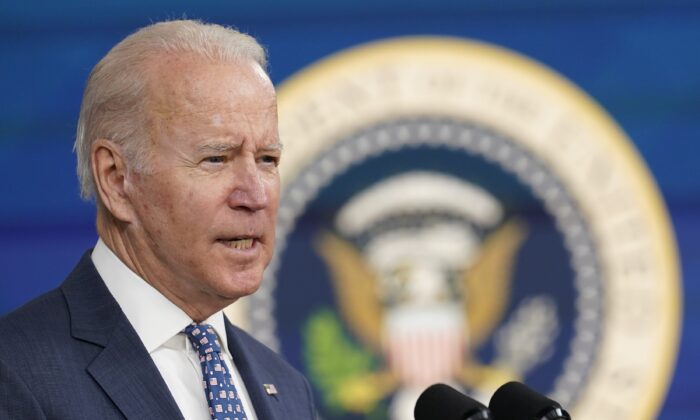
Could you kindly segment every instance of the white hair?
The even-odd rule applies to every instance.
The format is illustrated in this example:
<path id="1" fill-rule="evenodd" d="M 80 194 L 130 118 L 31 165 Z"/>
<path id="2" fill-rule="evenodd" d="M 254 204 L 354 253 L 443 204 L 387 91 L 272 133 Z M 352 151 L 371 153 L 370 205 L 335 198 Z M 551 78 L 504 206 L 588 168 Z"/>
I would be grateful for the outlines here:
<path id="1" fill-rule="evenodd" d="M 121 145 L 128 169 L 140 172 L 148 169 L 147 157 L 148 153 L 146 140 L 148 135 L 145 107 L 148 77 L 146 70 L 146 62 L 157 54 L 170 53 L 194 53 L 213 62 L 227 62 L 250 58 L 266 70 L 266 54 L 264 49 L 253 37 L 228 27 L 191 20 L 177 20 L 157 23 L 145 27 L 132 34 L 113 47 L 92 70 L 87 81 L 80 112 L 74 148 L 77 158 L 77 170 L 81 188 L 81 196 L 87 200 L 95 197 L 95 184 L 91 169 L 91 145 L 97 139 L 107 139 Z"/>

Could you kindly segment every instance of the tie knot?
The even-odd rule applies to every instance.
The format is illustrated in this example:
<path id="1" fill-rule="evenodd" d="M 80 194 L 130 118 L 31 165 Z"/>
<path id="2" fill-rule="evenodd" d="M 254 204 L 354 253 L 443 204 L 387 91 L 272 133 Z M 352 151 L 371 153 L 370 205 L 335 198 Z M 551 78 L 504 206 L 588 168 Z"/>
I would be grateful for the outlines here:
<path id="1" fill-rule="evenodd" d="M 193 346 L 202 357 L 213 352 L 219 353 L 221 350 L 220 344 L 218 340 L 217 335 L 211 325 L 205 324 L 189 324 L 184 330 Z"/>

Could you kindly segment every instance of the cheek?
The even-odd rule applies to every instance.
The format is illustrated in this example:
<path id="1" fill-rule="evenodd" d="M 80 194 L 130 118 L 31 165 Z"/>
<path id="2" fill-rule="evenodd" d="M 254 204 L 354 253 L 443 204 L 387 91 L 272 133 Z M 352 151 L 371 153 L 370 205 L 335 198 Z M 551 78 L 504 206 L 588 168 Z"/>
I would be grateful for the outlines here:
<path id="1" fill-rule="evenodd" d="M 269 190 L 269 201 L 267 210 L 268 214 L 268 229 L 270 233 L 270 243 L 274 246 L 276 239 L 276 232 L 277 216 L 279 205 L 280 192 L 279 181 L 278 181 L 273 184 Z"/>
<path id="2" fill-rule="evenodd" d="M 175 199 L 172 199 L 170 204 L 167 208 L 165 218 L 170 225 L 166 228 L 172 228 L 177 234 L 178 238 L 189 239 L 190 245 L 195 245 L 196 241 L 209 236 L 212 229 L 221 224 L 222 218 L 222 211 L 227 211 L 225 196 L 221 191 L 211 188 L 192 188 L 186 189 L 182 186 Z"/>
<path id="3" fill-rule="evenodd" d="M 203 201 L 203 194 L 193 189 L 185 190 L 183 187 L 177 194 L 170 197 L 170 201 L 166 209 L 168 221 L 173 223 L 173 227 L 180 231 L 182 234 L 193 233 L 198 230 L 198 227 L 205 223 L 209 216 L 206 205 Z"/>
<path id="4" fill-rule="evenodd" d="M 278 173 L 271 175 L 267 182 L 267 192 L 269 199 L 269 205 L 276 210 L 279 204 L 280 190 L 280 185 L 279 175 Z"/>
<path id="5" fill-rule="evenodd" d="M 177 226 L 178 214 L 178 203 L 186 203 L 190 201 L 185 197 L 178 197 L 178 188 L 174 188 L 174 184 L 167 182 L 149 182 L 145 183 L 139 188 L 138 193 L 134 200 L 135 206 L 145 227 L 153 234 L 160 236 L 172 226 Z M 180 210 L 187 209 L 187 206 L 181 204 Z"/>

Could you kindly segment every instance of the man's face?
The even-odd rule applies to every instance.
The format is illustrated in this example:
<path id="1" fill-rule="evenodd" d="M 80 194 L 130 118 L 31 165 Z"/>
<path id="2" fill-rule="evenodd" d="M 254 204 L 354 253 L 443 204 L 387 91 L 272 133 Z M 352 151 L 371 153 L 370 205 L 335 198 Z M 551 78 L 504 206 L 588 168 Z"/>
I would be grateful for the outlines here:
<path id="1" fill-rule="evenodd" d="M 129 243 L 133 244 L 133 250 L 127 250 L 139 273 L 170 298 L 186 302 L 196 307 L 221 307 L 257 290 L 264 270 L 273 253 L 275 237 L 274 229 L 279 197 L 279 177 L 277 167 L 281 152 L 278 135 L 276 100 L 273 86 L 260 67 L 252 61 L 215 64 L 194 56 L 164 56 L 151 68 L 147 108 L 151 141 L 146 172 L 127 174 L 126 191 L 134 208 L 135 219 L 128 228 Z"/>

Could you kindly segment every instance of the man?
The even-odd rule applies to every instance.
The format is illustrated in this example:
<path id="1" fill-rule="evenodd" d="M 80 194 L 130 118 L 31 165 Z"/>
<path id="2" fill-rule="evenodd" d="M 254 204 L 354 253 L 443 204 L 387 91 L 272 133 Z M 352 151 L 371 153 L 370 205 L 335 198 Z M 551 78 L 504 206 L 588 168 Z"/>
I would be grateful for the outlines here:
<path id="1" fill-rule="evenodd" d="M 96 198 L 98 242 L 60 286 L 0 320 L 0 418 L 21 419 L 314 419 L 311 390 L 305 379 L 278 356 L 227 321 L 221 310 L 241 297 L 256 291 L 274 249 L 274 229 L 279 193 L 278 165 L 280 158 L 275 91 L 265 71 L 265 52 L 252 38 L 228 28 L 191 21 L 174 21 L 149 25 L 117 44 L 94 68 L 88 80 L 82 104 L 75 147 L 83 196 Z"/>

